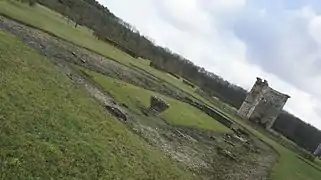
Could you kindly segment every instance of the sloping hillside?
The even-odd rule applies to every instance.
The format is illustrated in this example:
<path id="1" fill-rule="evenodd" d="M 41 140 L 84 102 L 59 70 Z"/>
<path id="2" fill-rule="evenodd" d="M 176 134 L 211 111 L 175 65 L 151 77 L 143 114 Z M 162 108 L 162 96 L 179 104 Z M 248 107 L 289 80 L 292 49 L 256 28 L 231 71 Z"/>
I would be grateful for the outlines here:
<path id="1" fill-rule="evenodd" d="M 188 179 L 194 176 L 182 170 L 160 153 L 154 150 L 137 136 L 133 134 L 114 118 L 105 112 L 103 108 L 78 87 L 70 82 L 67 76 L 60 74 L 48 60 L 12 37 L 0 31 L 0 82 L 1 86 L 0 93 L 0 137 L 1 141 L 0 158 L 1 168 L 0 179 L 10 179 L 14 178 L 21 179 L 48 179 L 52 178 L 63 179 L 97 179 L 101 178 L 109 179 Z"/>
<path id="2" fill-rule="evenodd" d="M 153 150 L 157 148 L 148 145 L 138 137 L 129 131 L 120 123 L 112 117 L 79 87 L 72 84 L 66 76 L 58 73 L 49 61 L 13 38 L 1 32 L 0 39 L 0 140 L 0 160 L 1 166 L 0 179 L 9 179 L 20 175 L 20 179 L 34 178 L 49 179 L 49 177 L 72 179 L 70 178 L 83 179 L 113 179 L 185 179 L 193 176 L 188 173 L 157 151 Z M 105 43 L 92 37 L 88 29 L 80 26 L 74 29 L 73 24 L 68 24 L 66 19 L 60 15 L 42 6 L 31 7 L 17 3 L 8 3 L 0 0 L 0 12 L 7 16 L 48 32 L 79 46 L 86 47 L 107 57 L 111 57 L 122 64 L 129 65 L 133 63 L 141 69 L 147 70 L 148 64 L 140 59 L 135 59 Z M 275 167 L 271 173 L 273 179 L 279 180 L 308 179 L 319 179 L 321 172 L 318 167 L 301 159 L 294 153 L 250 127 L 243 125 L 274 148 L 280 155 L 279 163 Z M 229 170 L 233 167 L 240 170 L 248 165 L 246 173 L 243 177 L 247 180 L 249 174 L 254 171 L 252 166 L 260 167 L 256 164 L 235 162 L 232 163 L 220 156 L 218 161 L 213 161 L 211 169 L 215 168 Z M 167 141 L 182 140 L 194 148 L 195 144 L 190 143 L 181 131 L 177 132 L 172 128 L 177 134 L 174 139 L 170 136 Z M 210 160 L 216 152 L 214 144 L 208 153 L 201 152 L 201 157 Z M 105 90 L 114 92 L 114 96 L 119 95 L 120 89 L 109 87 Z M 165 77 L 169 75 L 155 70 L 157 78 Z M 118 98 L 125 102 L 133 97 L 125 96 Z M 233 152 L 241 152 L 234 149 L 233 144 L 229 143 Z M 179 80 L 175 79 L 170 83 L 179 84 Z M 40 46 L 47 50 L 50 44 Z M 211 143 L 215 142 L 212 136 L 208 138 Z M 250 153 L 249 160 L 256 160 Z M 231 120 L 243 121 L 231 116 Z M 265 154 L 261 153 L 255 155 L 259 158 Z M 19 26 L 16 30 L 21 31 L 23 27 Z M 33 39 L 29 44 L 37 44 Z M 267 163 L 263 163 L 265 168 L 268 168 Z M 99 57 L 99 62 L 105 58 Z M 177 149 L 182 149 L 179 143 Z M 230 174 L 237 175 L 232 170 Z M 219 167 L 225 162 L 226 166 Z M 145 98 L 135 97 L 140 100 Z M 181 123 L 187 124 L 182 119 Z M 70 45 L 66 48 L 70 51 Z M 196 118 L 202 117 L 196 114 Z M 186 157 L 194 157 L 193 154 Z M 138 89 L 139 93 L 144 93 Z M 202 135 L 200 139 L 204 139 Z M 230 175 L 222 171 L 226 175 Z"/>

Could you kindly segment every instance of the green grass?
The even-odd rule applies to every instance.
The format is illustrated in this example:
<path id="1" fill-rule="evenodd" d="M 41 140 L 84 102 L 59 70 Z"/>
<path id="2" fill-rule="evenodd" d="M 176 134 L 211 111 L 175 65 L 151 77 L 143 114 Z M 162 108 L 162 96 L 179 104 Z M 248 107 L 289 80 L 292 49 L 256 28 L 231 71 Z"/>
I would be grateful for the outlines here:
<path id="1" fill-rule="evenodd" d="M 172 86 L 205 103 L 209 105 L 213 105 L 216 107 L 220 107 L 222 103 L 210 101 L 195 93 L 195 89 L 183 83 L 182 79 L 178 79 L 174 77 L 167 73 L 160 71 L 149 66 L 149 60 L 141 59 L 135 59 L 130 56 L 122 51 L 107 43 L 99 40 L 93 36 L 91 30 L 87 29 L 89 28 L 79 26 L 78 28 L 74 28 L 74 23 L 68 24 L 66 19 L 62 17 L 63 16 L 49 9 L 40 5 L 34 7 L 30 7 L 24 4 L 16 2 L 10 2 L 7 0 L 0 0 L 0 14 L 3 14 L 11 18 L 45 31 L 67 41 L 82 47 L 86 48 L 104 56 L 109 57 L 114 60 L 119 62 L 122 64 L 130 67 L 132 64 L 137 67 L 139 67 L 152 75 L 161 79 L 168 83 Z"/>
<path id="2" fill-rule="evenodd" d="M 61 38 L 78 45 L 92 50 L 107 57 L 110 57 L 126 65 L 130 65 L 131 63 L 144 69 L 154 75 L 189 93 L 207 103 L 210 104 L 210 102 L 196 94 L 193 89 L 183 83 L 179 80 L 169 75 L 151 68 L 148 64 L 149 62 L 145 60 L 138 60 L 133 58 L 110 45 L 94 38 L 88 28 L 80 27 L 76 29 L 58 14 L 51 11 L 41 6 L 30 7 L 16 3 L 9 3 L 3 0 L 0 0 L 0 13 L 5 14 L 10 17 L 51 33 Z M 321 179 L 321 172 L 312 167 L 308 164 L 296 157 L 296 154 L 272 140 L 263 134 L 247 126 L 247 128 L 270 145 L 281 154 L 278 164 L 275 167 L 272 174 L 272 179 L 277 180 L 310 180 Z M 123 101 L 134 101 L 133 104 L 135 103 L 136 99 L 132 97 L 130 98 L 121 97 L 118 99 L 123 98 Z M 19 164 L 20 160 L 19 161 L 13 156 L 10 162 L 14 164 Z M 216 102 L 215 106 L 220 106 L 220 102 Z M 16 93 L 14 88 L 11 93 Z M 30 155 L 35 155 L 35 154 L 30 151 Z M 16 141 L 20 142 L 19 137 Z M 184 120 L 175 120 L 178 122 Z M 16 87 L 21 91 L 20 87 Z M 0 89 L 0 93 L 4 90 Z M 24 154 L 27 156 L 29 152 Z M 106 81 L 106 83 L 113 83 Z"/>
<path id="3" fill-rule="evenodd" d="M 190 94 L 197 96 L 194 91 L 195 91 L 195 88 L 193 88 L 183 83 L 182 80 L 184 78 L 178 79 L 174 77 L 168 73 L 163 73 L 165 72 L 156 69 L 150 66 L 149 65 L 150 61 L 146 60 L 142 60 L 138 61 L 137 60 L 132 62 L 131 63 L 138 67 L 142 68 L 149 73 L 167 82 L 184 91 Z"/>
<path id="4" fill-rule="evenodd" d="M 256 136 L 260 138 L 278 152 L 280 156 L 276 165 L 273 169 L 271 176 L 272 180 L 314 180 L 321 179 L 321 173 L 320 169 L 317 165 L 306 160 L 305 161 L 299 158 L 297 154 L 285 147 L 273 140 L 263 133 L 256 130 L 251 127 L 243 120 L 239 118 L 234 116 L 229 117 L 237 121 L 239 124 L 247 129 Z"/>
<path id="5" fill-rule="evenodd" d="M 161 153 L 155 150 L 144 141 L 130 131 L 121 123 L 113 117 L 106 113 L 104 109 L 85 92 L 71 82 L 68 77 L 62 74 L 51 64 L 49 60 L 23 45 L 20 41 L 0 31 L 0 154 L 0 179 L 165 179 L 190 179 L 194 177 Z"/>
<path id="6" fill-rule="evenodd" d="M 47 8 L 40 5 L 37 5 L 33 7 L 18 2 L 5 0 L 0 0 L 0 13 L 22 22 L 31 26 L 36 27 L 52 34 L 56 36 L 83 47 L 93 50 L 99 53 L 120 61 L 127 64 L 133 59 L 130 56 L 117 49 L 113 46 L 102 41 L 97 40 L 92 34 L 92 31 L 87 28 L 80 26 L 74 29 L 74 22 L 68 24 L 66 18 L 59 14 L 52 11 Z"/>
<path id="7" fill-rule="evenodd" d="M 312 180 L 321 179 L 321 171 L 317 169 L 311 165 L 300 159 L 299 159 L 295 153 L 268 138 L 264 137 L 264 135 L 260 134 L 257 135 L 265 139 L 263 140 L 273 146 L 281 156 L 277 164 L 274 168 L 274 170 L 272 174 L 272 179 L 277 180 Z"/>
<path id="8" fill-rule="evenodd" d="M 175 87 L 185 92 L 190 94 L 199 99 L 209 104 L 211 103 L 205 99 L 194 92 L 194 88 L 182 83 L 182 79 L 178 79 L 174 77 L 169 74 L 155 69 L 149 66 L 149 60 L 141 59 L 135 59 L 130 56 L 122 51 L 107 43 L 99 40 L 93 36 L 91 31 L 87 28 L 79 26 L 78 28 L 74 28 L 74 23 L 68 24 L 66 18 L 63 18 L 62 15 L 52 11 L 45 7 L 38 5 L 34 7 L 30 7 L 24 4 L 16 2 L 10 2 L 7 0 L 0 0 L 0 14 L 3 14 L 11 18 L 45 31 L 58 37 L 77 45 L 88 49 L 110 58 L 119 62 L 127 66 L 131 66 L 132 64 L 141 68 L 155 76 L 169 83 Z"/>
<path id="9" fill-rule="evenodd" d="M 81 69 L 89 77 L 101 86 L 119 102 L 126 104 L 130 109 L 136 113 L 141 114 L 140 108 L 142 107 L 146 108 L 149 107 L 150 101 L 150 97 L 155 95 L 163 99 L 170 104 L 170 108 L 160 115 L 164 119 L 168 122 L 174 125 L 183 126 L 199 129 L 207 130 L 211 130 L 217 132 L 229 132 L 230 130 L 206 114 L 196 108 L 193 107 L 188 104 L 182 102 L 139 87 L 117 80 L 111 78 L 91 71 Z"/>

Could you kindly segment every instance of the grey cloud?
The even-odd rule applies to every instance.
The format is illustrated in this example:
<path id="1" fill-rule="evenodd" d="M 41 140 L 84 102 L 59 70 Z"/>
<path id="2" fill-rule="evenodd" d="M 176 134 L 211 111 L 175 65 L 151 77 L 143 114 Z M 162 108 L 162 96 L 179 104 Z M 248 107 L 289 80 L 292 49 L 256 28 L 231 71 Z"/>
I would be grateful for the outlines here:
<path id="1" fill-rule="evenodd" d="M 311 75 L 316 76 L 321 75 L 321 71 L 316 71 L 317 67 L 314 67 L 314 74 L 309 73 L 305 74 L 298 72 L 298 68 L 306 69 L 305 73 L 310 71 L 307 69 L 312 67 L 312 62 L 317 63 L 314 65 L 321 67 L 320 59 L 321 49 L 320 45 L 309 35 L 307 30 L 308 22 L 306 19 L 298 17 L 291 17 L 290 14 L 284 14 L 277 19 L 260 17 L 256 14 L 249 15 L 247 14 L 238 20 L 234 28 L 236 34 L 247 46 L 247 57 L 250 62 L 258 65 L 267 72 L 273 73 L 285 81 L 289 82 L 302 90 L 302 85 Z"/>
<path id="2" fill-rule="evenodd" d="M 182 30 L 189 30 L 194 29 L 193 26 L 192 26 L 189 24 L 181 21 L 176 18 L 169 12 L 167 10 L 164 6 L 161 1 L 155 1 L 155 5 L 156 4 L 158 8 L 156 10 L 159 15 L 166 21 L 168 22 L 176 28 Z"/>
<path id="3" fill-rule="evenodd" d="M 319 125 L 316 127 L 320 129 L 321 125 L 321 119 L 316 119 L 313 121 L 316 121 L 314 125 Z M 315 111 L 318 117 L 321 117 L 321 108 L 316 108 Z"/>
<path id="4" fill-rule="evenodd" d="M 321 76 L 320 69 L 321 71 L 321 57 L 317 58 L 316 58 L 314 62 L 312 64 L 312 71 L 310 71 L 311 75 L 314 76 Z"/>
<path id="5" fill-rule="evenodd" d="M 265 8 L 269 10 L 275 11 L 276 10 L 290 10 L 299 9 L 307 4 L 312 6 L 315 7 L 317 12 L 321 12 L 321 1 L 319 0 L 279 0 L 275 1 L 269 0 L 248 0 L 248 4 L 249 4 L 257 8 Z"/>

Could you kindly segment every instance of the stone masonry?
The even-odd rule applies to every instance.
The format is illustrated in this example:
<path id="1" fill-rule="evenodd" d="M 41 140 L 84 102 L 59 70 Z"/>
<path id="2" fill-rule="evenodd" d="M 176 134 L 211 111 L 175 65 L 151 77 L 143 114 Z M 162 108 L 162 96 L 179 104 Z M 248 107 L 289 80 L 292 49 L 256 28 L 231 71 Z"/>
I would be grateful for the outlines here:
<path id="1" fill-rule="evenodd" d="M 149 113 L 151 113 L 155 115 L 157 115 L 163 112 L 169 108 L 169 104 L 163 100 L 156 96 L 151 96 L 150 101 Z"/>
<path id="2" fill-rule="evenodd" d="M 313 155 L 317 157 L 321 157 L 321 142 L 317 147 L 313 154 Z"/>
<path id="3" fill-rule="evenodd" d="M 248 119 L 261 125 L 267 128 L 271 128 L 275 120 L 283 108 L 285 104 L 290 97 L 290 96 L 279 92 L 271 88 L 266 80 L 262 81 L 262 78 L 257 78 L 257 80 L 238 111 L 238 115 L 246 119 Z"/>

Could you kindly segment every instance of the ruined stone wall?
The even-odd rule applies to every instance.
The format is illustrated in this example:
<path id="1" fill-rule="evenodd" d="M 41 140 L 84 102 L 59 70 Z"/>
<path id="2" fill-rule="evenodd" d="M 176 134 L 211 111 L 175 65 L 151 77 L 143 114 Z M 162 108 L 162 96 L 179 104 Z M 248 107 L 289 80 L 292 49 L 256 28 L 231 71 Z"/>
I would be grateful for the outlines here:
<path id="1" fill-rule="evenodd" d="M 281 112 L 289 97 L 288 95 L 280 93 L 270 88 L 269 89 L 268 94 L 265 96 L 269 103 L 269 106 L 264 117 L 261 121 L 261 123 L 265 124 L 267 128 L 270 128 L 274 123 L 276 119 Z"/>
<path id="2" fill-rule="evenodd" d="M 321 157 L 321 143 L 320 143 L 314 152 L 313 155 L 317 157 Z"/>
<path id="3" fill-rule="evenodd" d="M 264 93 L 257 106 L 256 106 L 249 119 L 258 123 L 268 128 L 272 126 L 275 120 L 280 113 L 284 106 L 288 98 L 288 96 L 284 94 L 282 94 L 270 88 L 268 88 Z"/>
<path id="4" fill-rule="evenodd" d="M 243 103 L 238 111 L 238 113 L 241 117 L 249 119 L 251 115 L 255 108 L 258 104 L 260 100 L 263 95 L 265 90 L 268 86 L 267 82 L 266 81 L 262 81 L 262 79 L 258 78 L 257 79 L 257 80 L 252 88 L 250 92 Z"/>
<path id="5" fill-rule="evenodd" d="M 263 81 L 258 77 L 257 80 L 241 107 L 238 111 L 238 115 L 244 118 L 249 119 L 269 129 L 273 124 L 275 120 L 280 113 L 289 97 L 288 95 L 279 92 L 269 87 L 267 81 Z"/>

